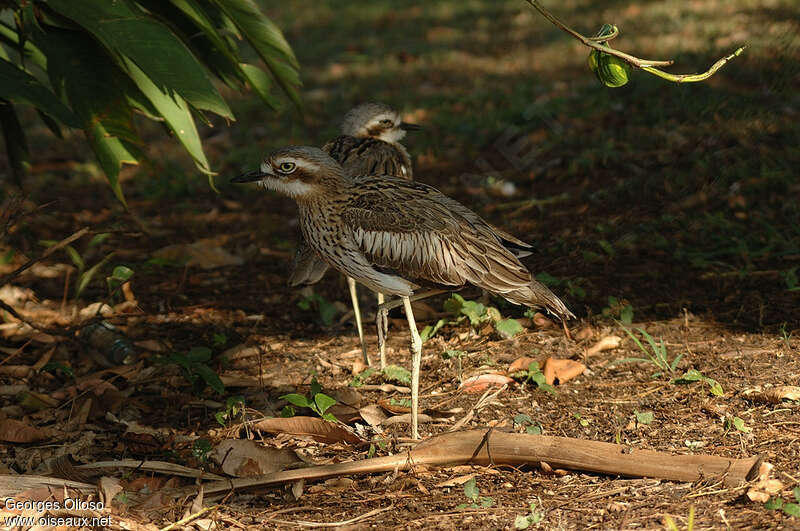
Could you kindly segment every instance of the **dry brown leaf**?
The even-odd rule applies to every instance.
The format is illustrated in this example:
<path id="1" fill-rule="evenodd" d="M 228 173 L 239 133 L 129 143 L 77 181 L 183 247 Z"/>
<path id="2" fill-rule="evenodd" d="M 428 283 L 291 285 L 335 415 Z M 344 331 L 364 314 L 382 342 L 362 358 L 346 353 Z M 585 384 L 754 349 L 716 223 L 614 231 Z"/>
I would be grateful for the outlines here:
<path id="1" fill-rule="evenodd" d="M 614 335 L 610 335 L 604 337 L 592 346 L 585 350 L 585 357 L 589 357 L 597 354 L 602 351 L 618 348 L 621 342 L 621 337 Z"/>
<path id="2" fill-rule="evenodd" d="M 294 435 L 309 436 L 317 441 L 325 443 L 346 442 L 352 444 L 357 444 L 363 441 L 358 436 L 333 423 L 319 418 L 298 416 L 289 418 L 277 418 L 265 419 L 256 423 L 253 427 L 258 430 L 274 433 L 286 433 Z"/>
<path id="3" fill-rule="evenodd" d="M 99 479 L 98 487 L 101 497 L 106 507 L 110 507 L 115 496 L 124 490 L 120 480 L 117 478 L 104 476 Z"/>
<path id="4" fill-rule="evenodd" d="M 455 486 L 462 485 L 478 475 L 477 471 L 472 473 L 468 474 L 449 479 L 445 481 L 439 483 L 434 486 L 437 488 L 451 487 Z"/>
<path id="5" fill-rule="evenodd" d="M 45 428 L 38 428 L 17 420 L 8 418 L 4 419 L 0 419 L 0 440 L 12 443 L 27 443 L 40 441 L 49 439 L 54 435 L 55 431 Z"/>
<path id="6" fill-rule="evenodd" d="M 499 387 L 515 382 L 512 378 L 501 374 L 489 373 L 471 377 L 463 381 L 459 388 L 466 393 L 481 393 L 490 387 Z"/>
<path id="7" fill-rule="evenodd" d="M 371 426 L 379 426 L 387 417 L 380 406 L 376 404 L 371 404 L 360 409 L 359 411 L 361 418 Z"/>
<path id="8" fill-rule="evenodd" d="M 536 312 L 533 317 L 533 323 L 536 327 L 542 329 L 553 328 L 557 325 L 553 321 L 548 318 L 542 313 Z"/>
<path id="9" fill-rule="evenodd" d="M 782 482 L 776 479 L 770 479 L 771 472 L 774 467 L 769 463 L 765 462 L 760 465 L 757 481 L 750 487 L 747 493 L 748 498 L 752 501 L 762 503 L 766 503 L 773 496 L 779 493 L 783 490 L 784 486 Z"/>
<path id="10" fill-rule="evenodd" d="M 297 456 L 294 451 L 288 448 L 278 449 L 260 445 L 254 441 L 239 439 L 229 439 L 219 443 L 210 456 L 216 462 L 221 466 L 222 471 L 229 475 L 237 477 L 244 477 L 262 475 L 281 470 L 301 461 Z"/>
<path id="11" fill-rule="evenodd" d="M 557 380 L 562 384 L 584 373 L 587 367 L 583 364 L 570 359 L 556 359 L 551 357 L 546 360 L 542 371 L 545 377 L 545 382 L 551 385 Z"/>
<path id="12" fill-rule="evenodd" d="M 578 341 L 580 341 L 594 337 L 596 333 L 595 329 L 591 326 L 587 325 L 582 327 L 574 334 L 574 338 Z"/>
<path id="13" fill-rule="evenodd" d="M 398 403 L 393 403 L 393 399 L 382 399 L 378 401 L 378 405 L 386 411 L 395 415 L 402 414 L 410 412 L 410 406 L 405 405 Z"/>
<path id="14" fill-rule="evenodd" d="M 531 363 L 536 362 L 538 365 L 538 360 L 534 358 L 530 357 L 520 357 L 513 361 L 509 366 L 507 373 L 512 374 L 522 371 L 527 371 Z"/>
<path id="15" fill-rule="evenodd" d="M 209 269 L 234 265 L 240 265 L 244 263 L 243 259 L 232 254 L 219 245 L 218 241 L 214 239 L 204 239 L 188 244 L 178 244 L 165 247 L 155 252 L 153 257 L 179 263 L 188 266 L 198 266 L 204 269 Z"/>
<path id="16" fill-rule="evenodd" d="M 763 390 L 760 386 L 752 389 L 745 390 L 742 394 L 751 400 L 775 404 L 780 403 L 785 400 L 794 401 L 800 401 L 800 387 L 794 386 L 777 386 Z"/>

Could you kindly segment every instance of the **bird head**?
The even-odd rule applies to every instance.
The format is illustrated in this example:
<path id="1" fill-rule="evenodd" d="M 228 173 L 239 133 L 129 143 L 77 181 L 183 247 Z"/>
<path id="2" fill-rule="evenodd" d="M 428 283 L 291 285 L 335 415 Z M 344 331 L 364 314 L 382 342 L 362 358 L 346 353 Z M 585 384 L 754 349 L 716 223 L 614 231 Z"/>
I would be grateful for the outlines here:
<path id="1" fill-rule="evenodd" d="M 232 183 L 257 182 L 260 187 L 278 192 L 297 200 L 301 200 L 315 194 L 327 184 L 343 179 L 342 167 L 337 162 L 320 149 L 314 147 L 300 146 L 288 146 L 277 150 L 268 155 L 257 169 L 230 179 Z"/>
<path id="2" fill-rule="evenodd" d="M 362 138 L 368 137 L 375 138 L 391 143 L 399 142 L 405 135 L 406 131 L 419 129 L 418 125 L 403 122 L 398 112 L 386 105 L 379 103 L 365 103 L 354 108 L 346 114 L 342 123 L 342 134 Z"/>

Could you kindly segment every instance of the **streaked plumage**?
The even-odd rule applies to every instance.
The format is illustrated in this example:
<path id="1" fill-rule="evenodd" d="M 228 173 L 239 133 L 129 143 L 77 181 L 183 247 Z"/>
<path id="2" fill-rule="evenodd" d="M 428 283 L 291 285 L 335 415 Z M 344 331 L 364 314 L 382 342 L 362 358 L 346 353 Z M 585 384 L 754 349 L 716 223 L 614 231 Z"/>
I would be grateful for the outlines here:
<path id="1" fill-rule="evenodd" d="M 406 148 L 399 142 L 404 136 L 407 129 L 413 129 L 413 125 L 402 122 L 399 114 L 389 106 L 379 103 L 364 103 L 350 110 L 344 117 L 341 128 L 342 135 L 326 143 L 322 149 L 343 166 L 345 176 L 376 175 L 385 175 L 413 179 L 413 174 L 411 160 Z M 289 279 L 289 286 L 312 285 L 320 281 L 329 267 L 302 239 L 297 246 Z"/>
<path id="2" fill-rule="evenodd" d="M 442 286 L 455 290 L 469 282 L 516 303 L 535 308 L 545 308 L 563 320 L 574 317 L 562 302 L 546 287 L 535 280 L 530 272 L 515 256 L 514 251 L 527 252 L 528 245 L 491 226 L 467 208 L 428 185 L 384 176 L 346 177 L 341 165 L 317 148 L 291 146 L 274 151 L 262 164 L 260 170 L 235 178 L 234 182 L 258 181 L 261 186 L 292 196 L 299 206 L 301 228 L 305 239 L 315 252 L 331 266 L 374 291 L 402 297 L 412 333 L 412 434 L 417 437 L 418 386 L 421 345 L 408 298 L 419 288 L 425 286 Z"/>

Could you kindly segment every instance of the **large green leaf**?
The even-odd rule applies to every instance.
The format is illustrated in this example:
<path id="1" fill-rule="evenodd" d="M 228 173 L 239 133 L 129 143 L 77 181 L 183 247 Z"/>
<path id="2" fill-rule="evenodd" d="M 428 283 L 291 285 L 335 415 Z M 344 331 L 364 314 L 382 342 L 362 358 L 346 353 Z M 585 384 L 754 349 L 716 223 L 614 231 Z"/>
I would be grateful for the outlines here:
<path id="1" fill-rule="evenodd" d="M 31 105 L 50 115 L 66 125 L 77 128 L 78 123 L 73 112 L 62 103 L 53 92 L 31 75 L 5 59 L 0 58 L 0 97 L 15 103 Z"/>
<path id="2" fill-rule="evenodd" d="M 206 71 L 183 42 L 179 39 L 164 25 L 145 14 L 138 6 L 127 0 L 48 0 L 47 5 L 62 15 L 81 25 L 117 56 L 128 70 L 132 63 L 149 78 L 150 82 L 162 92 L 173 91 L 196 108 L 211 111 L 228 118 L 233 118 L 231 111 L 214 86 Z"/>
<path id="3" fill-rule="evenodd" d="M 298 72 L 299 67 L 295 56 L 279 28 L 263 14 L 253 0 L 214 0 L 227 14 L 254 48 L 284 90 L 297 106 L 301 106 L 297 89 L 301 84 Z"/>
<path id="4" fill-rule="evenodd" d="M 47 58 L 34 44 L 29 41 L 25 41 L 22 47 L 23 54 L 26 60 L 29 60 L 40 68 L 45 69 L 47 65 Z M 16 28 L 5 23 L 4 21 L 0 21 L 0 41 L 9 45 L 12 49 L 19 50 L 20 48 L 19 36 Z M 8 59 L 7 55 L 3 52 L 3 57 Z"/>
<path id="5" fill-rule="evenodd" d="M 85 130 L 86 137 L 93 149 L 115 195 L 124 206 L 126 203 L 119 181 L 119 172 L 123 163 L 134 164 L 138 163 L 136 157 L 129 150 L 119 138 L 109 135 L 105 130 L 100 122 L 96 122 Z"/>
<path id="6" fill-rule="evenodd" d="M 254 90 L 262 99 L 266 103 L 273 109 L 277 109 L 280 105 L 278 101 L 272 94 L 270 88 L 272 83 L 269 75 L 260 68 L 250 64 L 244 63 L 240 63 L 240 67 L 247 79 L 249 83 Z"/>
<path id="7" fill-rule="evenodd" d="M 212 174 L 209 164 L 203 151 L 202 146 L 192 115 L 185 101 L 177 93 L 171 96 L 164 92 L 130 59 L 123 56 L 122 60 L 129 71 L 134 82 L 155 108 L 175 135 L 192 157 L 200 170 L 209 175 L 209 181 L 213 188 Z"/>
<path id="8" fill-rule="evenodd" d="M 25 135 L 20 123 L 18 117 L 12 104 L 4 100 L 0 99 L 0 127 L 2 130 L 5 142 L 9 164 L 17 180 L 20 180 L 22 175 L 26 173 L 30 166 L 30 162 L 29 151 Z"/>

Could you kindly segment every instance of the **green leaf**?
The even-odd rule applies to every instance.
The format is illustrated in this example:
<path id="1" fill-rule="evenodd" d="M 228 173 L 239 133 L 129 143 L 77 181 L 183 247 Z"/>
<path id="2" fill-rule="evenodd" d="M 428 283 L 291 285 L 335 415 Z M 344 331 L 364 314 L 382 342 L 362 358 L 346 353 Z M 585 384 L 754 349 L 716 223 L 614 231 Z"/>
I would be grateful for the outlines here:
<path id="1" fill-rule="evenodd" d="M 296 412 L 294 408 L 290 405 L 286 405 L 281 411 L 280 416 L 283 418 L 290 418 L 295 416 Z"/>
<path id="2" fill-rule="evenodd" d="M 111 276 L 106 278 L 109 291 L 114 292 L 122 285 L 130 280 L 134 273 L 133 270 L 125 266 L 116 266 L 113 270 Z"/>
<path id="3" fill-rule="evenodd" d="M 456 317 L 460 315 L 464 300 L 459 294 L 454 293 L 444 302 L 443 307 L 444 311 L 451 313 Z"/>
<path id="4" fill-rule="evenodd" d="M 127 206 L 119 181 L 119 173 L 123 164 L 138 164 L 136 158 L 127 148 L 120 139 L 109 135 L 100 122 L 96 122 L 93 126 L 84 131 L 85 135 L 95 154 L 108 180 L 114 194 L 123 205 Z"/>
<path id="5" fill-rule="evenodd" d="M 0 125 L 4 138 L 9 165 L 14 174 L 17 181 L 21 181 L 22 177 L 27 174 L 30 168 L 30 154 L 25 134 L 13 105 L 10 102 L 0 99 Z"/>
<path id="6" fill-rule="evenodd" d="M 325 326 L 329 326 L 333 324 L 335 317 L 338 312 L 336 305 L 328 301 L 322 297 L 319 297 L 318 301 L 319 305 L 319 312 L 320 318 L 322 322 Z"/>
<path id="7" fill-rule="evenodd" d="M 772 497 L 764 505 L 766 509 L 771 510 L 777 510 L 782 508 L 784 504 L 783 500 L 778 497 Z"/>
<path id="8" fill-rule="evenodd" d="M 329 396 L 322 393 L 318 393 L 314 395 L 314 401 L 320 414 L 324 415 L 327 409 L 336 404 L 336 400 Z"/>
<path id="9" fill-rule="evenodd" d="M 129 70 L 134 63 L 159 91 L 171 90 L 197 108 L 207 110 L 228 118 L 233 119 L 231 111 L 214 86 L 207 72 L 181 40 L 166 26 L 149 16 L 132 2 L 121 0 L 111 2 L 103 1 L 48 0 L 48 6 L 62 15 L 74 21 L 92 34 Z"/>
<path id="10" fill-rule="evenodd" d="M 280 105 L 278 101 L 272 94 L 270 89 L 272 84 L 269 76 L 261 69 L 253 65 L 245 63 L 240 63 L 239 66 L 251 87 L 267 105 L 274 109 L 278 109 Z"/>
<path id="11" fill-rule="evenodd" d="M 313 397 L 318 394 L 322 392 L 322 388 L 315 376 L 312 376 L 311 382 L 310 385 L 310 393 L 311 397 Z"/>
<path id="12" fill-rule="evenodd" d="M 467 352 L 462 350 L 447 350 L 442 353 L 442 359 L 448 359 L 461 358 L 467 354 Z"/>
<path id="13" fill-rule="evenodd" d="M 206 384 L 219 394 L 223 394 L 225 391 L 225 387 L 219 377 L 211 368 L 204 364 L 196 364 L 192 366 L 192 370 L 201 377 Z"/>
<path id="14" fill-rule="evenodd" d="M 525 430 L 526 434 L 541 435 L 543 431 L 542 427 L 540 425 L 537 424 L 533 425 L 526 426 Z"/>
<path id="15" fill-rule="evenodd" d="M 752 428 L 746 426 L 744 420 L 739 417 L 735 416 L 732 419 L 732 424 L 735 429 L 744 433 L 748 433 L 752 431 Z"/>
<path id="16" fill-rule="evenodd" d="M 795 487 L 793 490 L 793 495 L 795 499 L 799 504 L 800 502 L 800 487 Z"/>
<path id="17" fill-rule="evenodd" d="M 695 369 L 689 369 L 681 376 L 673 380 L 673 383 L 689 383 L 699 381 L 703 379 L 704 377 L 700 372 Z"/>
<path id="18" fill-rule="evenodd" d="M 447 322 L 446 320 L 440 318 L 434 326 L 429 325 L 425 326 L 420 334 L 420 337 L 423 343 L 427 341 L 437 333 Z"/>
<path id="19" fill-rule="evenodd" d="M 464 492 L 465 496 L 474 502 L 478 499 L 479 495 L 479 490 L 476 484 L 476 479 L 473 477 L 468 480 L 464 485 Z"/>
<path id="20" fill-rule="evenodd" d="M 297 89 L 301 85 L 298 73 L 299 66 L 292 50 L 278 27 L 263 14 L 253 0 L 216 0 L 216 2 L 241 31 L 245 38 L 249 41 L 286 93 L 299 108 L 301 104 Z"/>
<path id="21" fill-rule="evenodd" d="M 210 361 L 212 356 L 212 351 L 208 347 L 202 346 L 198 346 L 190 349 L 190 350 L 187 354 L 187 358 L 190 363 L 204 363 Z"/>
<path id="22" fill-rule="evenodd" d="M 620 315 L 620 320 L 623 324 L 630 325 L 633 319 L 634 313 L 633 307 L 629 304 L 622 308 Z"/>
<path id="23" fill-rule="evenodd" d="M 472 326 L 475 326 L 481 323 L 484 319 L 486 308 L 483 304 L 473 301 L 467 301 L 465 300 L 462 305 L 460 313 L 468 317 Z"/>
<path id="24" fill-rule="evenodd" d="M 153 83 L 151 79 L 130 59 L 123 55 L 122 60 L 135 84 L 164 118 L 164 120 L 193 159 L 200 170 L 208 175 L 210 185 L 214 188 L 211 169 L 203 151 L 201 142 L 193 119 L 186 103 L 178 94 L 169 95 Z"/>
<path id="25" fill-rule="evenodd" d="M 531 523 L 528 516 L 517 515 L 514 522 L 514 528 L 521 530 L 527 529 Z"/>
<path id="26" fill-rule="evenodd" d="M 785 503 L 782 508 L 785 514 L 796 517 L 800 517 L 800 504 L 792 503 Z"/>
<path id="27" fill-rule="evenodd" d="M 523 331 L 524 327 L 515 319 L 503 319 L 495 323 L 495 328 L 500 336 L 506 339 L 514 337 L 517 334 Z"/>
<path id="28" fill-rule="evenodd" d="M 71 245 L 68 245 L 63 248 L 68 255 L 73 263 L 79 271 L 83 271 L 85 267 L 85 262 L 78 251 Z"/>
<path id="29" fill-rule="evenodd" d="M 648 411 L 642 412 L 634 411 L 634 414 L 638 423 L 640 424 L 647 425 L 651 424 L 654 419 L 654 414 L 652 411 Z"/>
<path id="30" fill-rule="evenodd" d="M 532 424 L 533 422 L 530 416 L 520 413 L 515 416 L 513 420 L 514 424 L 521 425 L 519 426 L 525 425 Z"/>
<path id="31" fill-rule="evenodd" d="M 411 381 L 411 373 L 407 369 L 394 365 L 387 365 L 382 371 L 384 379 L 391 381 L 395 381 L 403 384 L 410 385 Z"/>
<path id="32" fill-rule="evenodd" d="M 285 395 L 281 396 L 280 395 L 279 399 L 285 400 L 294 405 L 298 407 L 304 408 L 309 407 L 312 405 L 304 395 L 293 393 Z"/>
<path id="33" fill-rule="evenodd" d="M 43 85 L 33 76 L 5 59 L 0 59 L 0 78 L 2 82 L 0 86 L 0 98 L 19 104 L 30 105 L 55 118 L 62 123 L 70 127 L 79 127 L 79 123 L 72 111 L 64 105 L 52 91 Z"/>
<path id="34" fill-rule="evenodd" d="M 75 297 L 79 297 L 84 289 L 86 288 L 93 278 L 96 273 L 116 254 L 112 252 L 109 254 L 99 262 L 81 274 L 78 279 L 76 286 Z"/>

